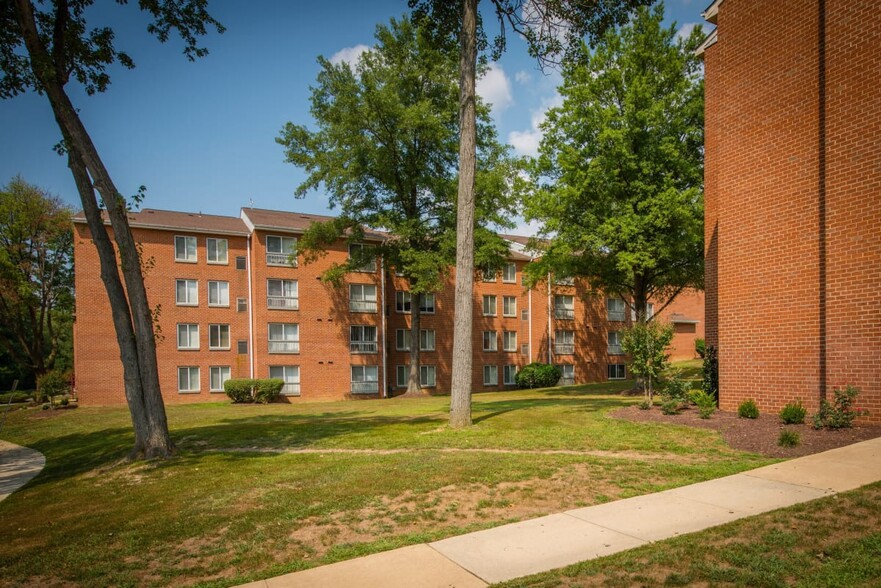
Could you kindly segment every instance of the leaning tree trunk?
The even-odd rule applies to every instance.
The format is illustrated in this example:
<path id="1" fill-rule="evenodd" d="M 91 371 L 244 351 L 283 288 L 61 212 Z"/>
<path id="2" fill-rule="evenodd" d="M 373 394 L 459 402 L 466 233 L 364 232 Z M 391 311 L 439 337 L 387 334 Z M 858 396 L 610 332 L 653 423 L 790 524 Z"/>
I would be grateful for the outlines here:
<path id="1" fill-rule="evenodd" d="M 459 157 L 459 181 L 457 201 L 457 229 L 455 307 L 450 414 L 450 427 L 459 428 L 471 426 L 472 345 L 474 258 L 474 219 L 475 211 L 474 188 L 476 161 L 476 129 L 475 84 L 477 51 L 476 34 L 477 0 L 463 0 L 463 16 L 460 43 L 460 94 L 459 117 L 460 142 Z"/>
<path id="2" fill-rule="evenodd" d="M 135 426 L 136 440 L 131 456 L 160 457 L 169 455 L 175 450 L 168 431 L 166 415 L 160 389 L 153 326 L 153 316 L 147 300 L 139 255 L 128 222 L 124 200 L 116 188 L 91 139 L 63 87 L 63 64 L 55 63 L 40 39 L 30 0 L 15 0 L 16 15 L 35 75 L 47 96 L 68 148 L 74 150 L 106 207 L 120 255 L 120 263 L 130 310 L 137 353 L 141 403 L 130 407 L 133 420 L 143 419 L 144 425 L 139 436 L 139 427 Z"/>
<path id="3" fill-rule="evenodd" d="M 413 294 L 411 297 L 411 325 L 410 329 L 411 339 L 409 353 L 410 362 L 406 395 L 409 396 L 420 396 L 422 393 L 420 382 L 420 369 L 419 365 L 420 357 L 420 342 L 421 312 L 420 307 L 424 294 Z"/>

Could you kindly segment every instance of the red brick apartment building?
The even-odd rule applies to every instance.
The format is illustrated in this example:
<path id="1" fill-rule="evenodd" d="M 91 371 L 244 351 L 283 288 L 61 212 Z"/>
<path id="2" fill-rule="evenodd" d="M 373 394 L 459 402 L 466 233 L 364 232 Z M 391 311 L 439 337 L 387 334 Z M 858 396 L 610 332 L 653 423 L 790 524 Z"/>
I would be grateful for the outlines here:
<path id="1" fill-rule="evenodd" d="M 705 243 L 706 247 L 707 344 L 718 345 L 721 407 L 730 410 L 750 396 L 766 411 L 776 411 L 787 402 L 799 398 L 812 410 L 835 389 L 851 383 L 861 389 L 859 404 L 871 412 L 869 420 L 881 422 L 881 181 L 881 23 L 878 3 L 847 0 L 716 0 L 703 15 L 717 27 L 703 44 L 706 92 Z"/>
<path id="2" fill-rule="evenodd" d="M 287 382 L 283 392 L 288 399 L 331 399 L 385 397 L 404 392 L 411 344 L 420 344 L 420 383 L 431 393 L 448 393 L 451 377 L 453 302 L 453 278 L 442 291 L 423 300 L 420 341 L 412 342 L 409 335 L 411 302 L 406 281 L 380 261 L 348 275 L 342 288 L 325 284 L 318 278 L 332 263 L 345 261 L 350 253 L 342 240 L 314 263 L 289 263 L 289 254 L 296 251 L 297 238 L 312 222 L 329 220 L 322 216 L 244 208 L 239 218 L 147 209 L 130 215 L 131 231 L 144 250 L 146 287 L 151 304 L 158 308 L 159 337 L 157 348 L 163 397 L 171 403 L 201 401 L 223 398 L 223 382 L 230 377 L 279 377 Z M 525 252 L 525 237 L 507 237 L 511 245 L 509 259 L 500 272 L 480 276 L 474 287 L 474 391 L 500 390 L 513 387 L 517 369 L 535 360 L 560 365 L 564 384 L 626 378 L 625 357 L 621 354 L 619 333 L 632 320 L 623 301 L 590 294 L 578 281 L 546 284 L 532 290 L 523 286 L 523 268 L 531 259 Z M 124 401 L 122 372 L 106 295 L 100 278 L 97 254 L 83 218 L 75 221 L 75 248 L 77 309 L 74 339 L 78 397 L 83 404 L 118 404 Z M 694 357 L 694 339 L 702 336 L 703 293 L 687 293 L 659 314 L 675 324 L 678 333 L 671 352 L 676 357 Z M 367 231 L 364 244 L 381 241 L 387 235 Z"/>

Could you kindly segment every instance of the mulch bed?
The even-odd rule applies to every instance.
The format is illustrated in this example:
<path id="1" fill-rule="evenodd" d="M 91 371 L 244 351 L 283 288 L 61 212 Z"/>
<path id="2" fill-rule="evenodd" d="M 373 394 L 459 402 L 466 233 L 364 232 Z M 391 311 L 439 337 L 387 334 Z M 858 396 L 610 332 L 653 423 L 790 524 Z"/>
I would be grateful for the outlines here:
<path id="1" fill-rule="evenodd" d="M 710 419 L 700 419 L 696 409 L 688 408 L 676 415 L 664 415 L 657 406 L 649 410 L 643 410 L 634 405 L 611 413 L 612 417 L 638 422 L 666 423 L 717 430 L 721 432 L 723 439 L 733 448 L 756 453 L 770 457 L 790 458 L 817 453 L 881 436 L 881 425 L 856 425 L 851 429 L 829 430 L 815 430 L 809 424 L 795 425 L 782 425 L 776 415 L 761 415 L 756 419 L 739 418 L 736 413 L 716 411 Z M 778 442 L 780 432 L 785 429 L 796 431 L 800 437 L 800 444 L 794 447 L 779 447 Z"/>

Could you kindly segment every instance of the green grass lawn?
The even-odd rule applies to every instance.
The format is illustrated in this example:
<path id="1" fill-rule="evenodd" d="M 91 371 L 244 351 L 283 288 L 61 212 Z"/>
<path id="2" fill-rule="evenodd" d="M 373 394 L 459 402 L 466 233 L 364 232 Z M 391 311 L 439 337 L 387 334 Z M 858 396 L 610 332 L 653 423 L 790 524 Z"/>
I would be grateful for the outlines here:
<path id="1" fill-rule="evenodd" d="M 474 427 L 458 431 L 447 428 L 448 397 L 347 402 L 232 406 L 226 403 L 168 407 L 169 421 L 179 454 L 170 460 L 135 463 L 123 461 L 133 441 L 126 408 L 85 408 L 51 411 L 31 410 L 10 412 L 1 438 L 39 450 L 47 456 L 46 470 L 26 487 L 0 503 L 0 584 L 157 585 L 229 585 L 540 515 L 688 484 L 762 466 L 774 460 L 731 450 L 714 431 L 620 421 L 608 417 L 609 411 L 641 400 L 617 394 L 633 382 L 474 395 Z"/>

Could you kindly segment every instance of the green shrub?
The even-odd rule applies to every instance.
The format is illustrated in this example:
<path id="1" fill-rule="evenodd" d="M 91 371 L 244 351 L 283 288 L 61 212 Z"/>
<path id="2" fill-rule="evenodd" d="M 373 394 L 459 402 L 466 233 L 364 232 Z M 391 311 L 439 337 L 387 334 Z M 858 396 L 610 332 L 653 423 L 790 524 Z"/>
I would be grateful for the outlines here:
<path id="1" fill-rule="evenodd" d="M 652 407 L 652 403 L 647 400 L 643 400 L 638 404 L 638 408 L 642 410 L 648 410 Z"/>
<path id="2" fill-rule="evenodd" d="M 741 418 L 756 419 L 759 415 L 759 410 L 757 405 L 753 399 L 745 399 L 738 407 L 738 416 Z"/>
<path id="3" fill-rule="evenodd" d="M 63 397 L 60 401 L 60 405 L 63 406 L 68 406 L 69 404 L 69 400 L 67 397 Z"/>
<path id="4" fill-rule="evenodd" d="M 698 408 L 700 418 L 704 419 L 708 419 L 712 416 L 716 409 L 716 402 L 714 397 L 702 390 L 693 390 L 690 395 L 690 399 Z"/>
<path id="5" fill-rule="evenodd" d="M 255 384 L 254 401 L 260 403 L 266 404 L 274 401 L 279 395 L 284 385 L 284 380 L 279 378 L 261 379 L 256 380 Z"/>
<path id="6" fill-rule="evenodd" d="M 669 399 L 662 402 L 661 407 L 661 412 L 666 415 L 675 415 L 680 413 L 681 407 L 681 401 L 673 399 Z"/>
<path id="7" fill-rule="evenodd" d="M 249 403 L 254 401 L 252 390 L 256 384 L 256 380 L 243 378 L 241 379 L 229 379 L 224 382 L 224 390 L 233 403 Z"/>
<path id="8" fill-rule="evenodd" d="M 32 398 L 33 394 L 26 392 L 9 392 L 0 394 L 0 404 L 4 404 L 3 405 L 11 403 L 18 403 L 25 402 Z"/>
<path id="9" fill-rule="evenodd" d="M 703 382 L 702 386 L 704 391 L 709 394 L 715 399 L 718 399 L 718 364 L 717 351 L 714 346 L 706 346 L 703 364 Z"/>
<path id="10" fill-rule="evenodd" d="M 800 436 L 798 432 L 793 430 L 783 429 L 778 438 L 778 445 L 782 447 L 794 447 L 800 444 Z"/>
<path id="11" fill-rule="evenodd" d="M 706 343 L 704 339 L 699 338 L 695 340 L 695 351 L 697 355 L 701 358 L 705 358 L 706 352 Z"/>
<path id="12" fill-rule="evenodd" d="M 824 428 L 833 429 L 850 428 L 855 418 L 862 415 L 867 415 L 868 411 L 854 406 L 855 399 L 859 395 L 859 391 L 856 387 L 848 385 L 844 390 L 835 389 L 833 403 L 821 398 L 819 412 L 813 416 L 813 428 L 818 429 Z"/>
<path id="13" fill-rule="evenodd" d="M 38 394 L 42 397 L 50 397 L 67 393 L 70 391 L 70 375 L 59 370 L 52 370 L 42 375 L 37 378 L 37 388 Z"/>
<path id="14" fill-rule="evenodd" d="M 561 371 L 555 366 L 538 362 L 534 362 L 527 365 L 518 372 L 514 378 L 519 388 L 542 388 L 555 386 L 561 378 Z"/>
<path id="15" fill-rule="evenodd" d="M 795 400 L 797 401 L 787 403 L 781 410 L 779 414 L 780 419 L 783 424 L 804 424 L 807 410 L 802 404 L 800 400 Z"/>
<path id="16" fill-rule="evenodd" d="M 675 400 L 681 403 L 687 402 L 690 388 L 690 383 L 687 381 L 682 379 L 678 373 L 676 373 L 666 381 L 661 395 L 664 400 Z"/>

